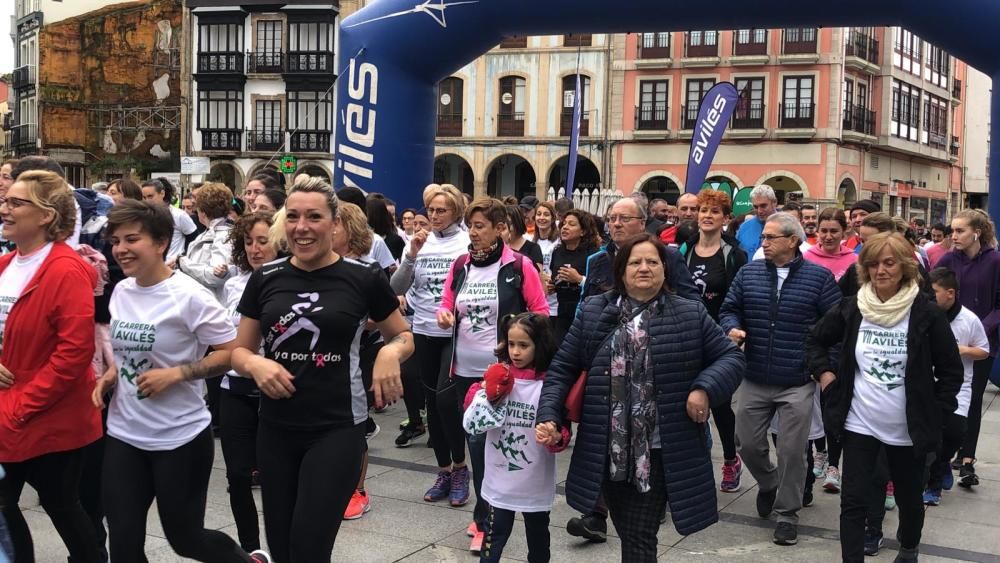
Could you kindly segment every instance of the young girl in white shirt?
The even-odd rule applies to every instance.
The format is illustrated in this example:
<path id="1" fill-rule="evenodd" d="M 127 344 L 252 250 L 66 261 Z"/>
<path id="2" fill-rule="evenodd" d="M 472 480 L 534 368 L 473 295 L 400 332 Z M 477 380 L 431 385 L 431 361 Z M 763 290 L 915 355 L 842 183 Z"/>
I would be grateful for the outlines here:
<path id="1" fill-rule="evenodd" d="M 569 432 L 564 427 L 562 440 L 554 446 L 546 446 L 535 436 L 536 412 L 545 372 L 555 352 L 556 348 L 548 316 L 536 313 L 523 313 L 505 318 L 499 332 L 505 336 L 497 348 L 501 363 L 491 365 L 485 373 L 483 382 L 470 388 L 466 401 L 464 428 L 471 434 L 486 433 L 485 471 L 482 488 L 483 498 L 490 504 L 484 540 L 480 554 L 480 562 L 498 562 L 513 529 L 515 512 L 521 512 L 524 518 L 528 547 L 528 561 L 548 561 L 550 557 L 549 514 L 555 499 L 556 471 L 554 454 L 565 449 L 569 441 Z"/>

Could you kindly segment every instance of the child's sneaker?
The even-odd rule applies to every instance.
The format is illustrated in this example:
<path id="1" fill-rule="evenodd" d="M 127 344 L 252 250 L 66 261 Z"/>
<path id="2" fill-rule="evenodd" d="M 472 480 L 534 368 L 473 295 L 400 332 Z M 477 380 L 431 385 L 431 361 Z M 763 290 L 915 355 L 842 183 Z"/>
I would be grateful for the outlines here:
<path id="1" fill-rule="evenodd" d="M 428 489 L 424 496 L 425 502 L 437 502 L 449 497 L 451 486 L 452 472 L 446 471 L 439 471 L 435 482 L 430 489 Z"/>
<path id="2" fill-rule="evenodd" d="M 816 479 L 822 478 L 825 474 L 828 463 L 828 452 L 820 452 L 818 451 L 814 453 L 814 459 L 813 474 Z"/>
<path id="3" fill-rule="evenodd" d="M 941 489 L 926 489 L 923 493 L 923 503 L 928 506 L 938 506 L 941 501 Z"/>
<path id="4" fill-rule="evenodd" d="M 890 511 L 896 509 L 896 503 L 894 495 L 894 486 L 892 481 L 889 481 L 886 488 L 885 499 L 884 508 L 885 506 L 886 511 Z"/>
<path id="5" fill-rule="evenodd" d="M 840 493 L 841 479 L 839 469 L 834 466 L 828 466 L 825 479 L 823 485 L 824 490 L 831 493 Z"/>
<path id="6" fill-rule="evenodd" d="M 484 532 L 480 531 L 477 531 L 470 541 L 470 552 L 477 553 L 481 552 L 484 539 Z"/>
<path id="7" fill-rule="evenodd" d="M 743 464 L 739 454 L 734 460 L 725 460 L 722 469 L 722 480 L 720 484 L 720 490 L 723 492 L 733 493 L 738 492 L 741 488 L 741 476 Z"/>
<path id="8" fill-rule="evenodd" d="M 473 538 L 477 532 L 478 534 L 478 527 L 475 521 L 473 521 L 469 526 L 466 531 L 466 535 L 471 538 L 472 536 Z"/>
<path id="9" fill-rule="evenodd" d="M 344 514 L 344 520 L 352 520 L 359 519 L 370 510 L 370 501 L 366 491 L 355 490 L 355 491 Z"/>

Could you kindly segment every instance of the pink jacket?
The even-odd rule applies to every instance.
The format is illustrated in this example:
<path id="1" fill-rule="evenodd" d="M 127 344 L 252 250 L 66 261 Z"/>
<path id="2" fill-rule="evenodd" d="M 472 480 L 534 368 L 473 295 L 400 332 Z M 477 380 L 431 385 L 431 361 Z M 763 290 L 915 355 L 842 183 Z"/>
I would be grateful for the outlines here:
<path id="1" fill-rule="evenodd" d="M 812 247 L 804 253 L 803 258 L 808 261 L 824 267 L 832 272 L 836 280 L 839 281 L 846 271 L 857 261 L 858 255 L 852 250 L 846 246 L 842 245 L 836 254 L 829 254 L 823 250 L 820 244 Z"/>
<path id="2" fill-rule="evenodd" d="M 548 315 L 549 310 L 546 296 L 537 269 L 528 258 L 517 253 L 505 245 L 502 251 L 498 276 L 498 285 L 499 313 L 492 326 L 499 326 L 499 320 L 510 314 L 525 312 L 534 312 Z M 439 310 L 455 311 L 455 303 L 456 295 L 464 283 L 468 270 L 471 266 L 468 254 L 458 258 L 452 266 L 445 281 L 443 297 Z M 515 260 L 521 260 L 520 291 L 520 299 L 517 299 Z M 522 301 L 526 308 L 521 307 Z"/>

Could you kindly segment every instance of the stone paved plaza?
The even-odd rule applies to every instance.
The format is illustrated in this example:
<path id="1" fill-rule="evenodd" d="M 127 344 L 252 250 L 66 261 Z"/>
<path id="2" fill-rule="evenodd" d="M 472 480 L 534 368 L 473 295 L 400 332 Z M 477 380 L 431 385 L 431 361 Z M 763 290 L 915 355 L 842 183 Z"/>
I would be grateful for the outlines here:
<path id="1" fill-rule="evenodd" d="M 346 562 L 469 562 L 478 560 L 469 553 L 465 530 L 471 519 L 471 504 L 462 509 L 422 502 L 422 494 L 434 479 L 435 466 L 433 454 L 423 443 L 402 450 L 393 446 L 397 425 L 405 413 L 400 404 L 375 417 L 383 430 L 370 444 L 370 463 L 367 488 L 372 496 L 372 509 L 363 519 L 343 523 L 335 551 L 335 560 Z M 669 522 L 660 531 L 660 561 L 706 562 L 727 561 L 839 561 L 838 525 L 839 495 L 825 494 L 817 486 L 814 506 L 802 509 L 797 547 L 780 547 L 770 542 L 774 523 L 756 517 L 754 502 L 757 488 L 746 470 L 741 493 L 717 495 L 722 521 L 702 532 L 685 538 L 675 533 Z M 928 508 L 921 552 L 921 562 L 960 561 L 1000 562 L 1000 402 L 997 388 L 990 385 L 984 400 L 984 416 L 977 469 L 983 484 L 970 492 L 957 487 L 945 495 L 941 506 Z M 618 561 L 620 542 L 611 536 L 606 544 L 589 545 L 567 535 L 563 526 L 574 513 L 559 494 L 551 518 L 552 560 L 557 562 Z M 33 493 L 27 490 L 21 502 L 33 532 L 38 563 L 65 562 L 66 552 Z M 217 445 L 206 519 L 207 526 L 237 536 L 228 502 L 221 450 Z M 150 513 L 146 549 L 152 563 L 181 561 L 166 544 L 154 509 Z M 887 513 L 885 528 L 888 546 L 877 558 L 867 558 L 871 563 L 892 561 L 896 554 L 894 538 L 896 511 Z M 523 532 L 519 523 L 505 552 L 505 561 L 524 561 L 528 557 Z M 570 458 L 569 451 L 559 456 L 559 475 L 564 478 Z M 718 462 L 721 451 L 717 446 L 714 456 Z"/>

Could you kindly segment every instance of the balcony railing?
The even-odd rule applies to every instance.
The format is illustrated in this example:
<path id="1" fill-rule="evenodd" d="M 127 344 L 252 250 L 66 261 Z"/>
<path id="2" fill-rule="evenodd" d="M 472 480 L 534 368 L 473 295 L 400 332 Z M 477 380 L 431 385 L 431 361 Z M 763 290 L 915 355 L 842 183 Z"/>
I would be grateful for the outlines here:
<path id="1" fill-rule="evenodd" d="M 236 152 L 241 152 L 241 141 L 242 131 L 235 129 L 201 129 L 202 143 L 202 150 L 222 150 Z"/>
<path id="2" fill-rule="evenodd" d="M 876 112 L 865 107 L 856 105 L 854 106 L 849 106 L 845 109 L 843 123 L 843 129 L 853 131 L 871 136 L 875 136 L 876 118 Z"/>
<path id="3" fill-rule="evenodd" d="M 28 148 L 33 148 L 37 146 L 37 138 L 38 128 L 37 124 L 23 124 L 21 125 L 15 125 L 12 130 L 12 134 L 11 144 L 20 151 Z"/>
<path id="4" fill-rule="evenodd" d="M 948 143 L 947 138 L 944 134 L 929 132 L 928 135 L 928 146 L 942 150 L 948 149 Z"/>
<path id="5" fill-rule="evenodd" d="M 527 48 L 527 35 L 517 35 L 503 38 L 500 44 L 500 48 Z"/>
<path id="6" fill-rule="evenodd" d="M 783 105 L 783 109 L 781 117 L 781 128 L 813 128 L 815 125 L 814 114 L 815 104 L 810 101 L 786 101 Z"/>
<path id="7" fill-rule="evenodd" d="M 560 135 L 567 137 L 571 135 L 573 123 L 573 111 L 570 107 L 567 112 L 565 108 L 561 113 L 560 118 Z M 589 136 L 589 111 L 582 111 L 580 117 L 579 136 Z"/>
<path id="8" fill-rule="evenodd" d="M 258 129 L 247 131 L 247 151 L 277 151 L 284 145 L 284 132 L 279 129 Z"/>
<path id="9" fill-rule="evenodd" d="M 331 52 L 305 52 L 300 51 L 288 53 L 287 68 L 289 73 L 331 74 L 334 72 L 334 54 Z"/>
<path id="10" fill-rule="evenodd" d="M 666 59 L 671 57 L 671 47 L 669 43 L 664 46 L 657 45 L 653 46 L 645 47 L 642 44 L 642 38 L 640 35 L 639 43 L 637 49 L 637 58 L 642 59 Z"/>
<path id="11" fill-rule="evenodd" d="M 782 52 L 787 55 L 806 54 L 816 54 L 818 45 L 817 41 L 818 31 L 814 28 L 797 28 L 792 30 L 785 30 L 783 34 Z"/>
<path id="12" fill-rule="evenodd" d="M 767 40 L 768 34 L 765 30 L 763 38 L 759 36 L 758 30 L 753 29 L 749 30 L 737 30 L 733 32 L 733 56 L 754 56 L 767 55 L 767 51 L 768 45 Z"/>
<path id="13" fill-rule="evenodd" d="M 211 52 L 207 53 L 198 53 L 197 73 L 240 74 L 244 73 L 244 65 L 245 57 L 244 53 L 238 52 Z"/>
<path id="14" fill-rule="evenodd" d="M 962 81 L 958 78 L 953 79 L 952 91 L 952 95 L 953 99 L 961 100 L 962 86 Z"/>
<path id="15" fill-rule="evenodd" d="M 951 136 L 950 152 L 951 156 L 955 156 L 956 157 L 960 155 L 960 142 L 959 137 L 955 136 Z"/>
<path id="16" fill-rule="evenodd" d="M 329 131 L 307 131 L 299 130 L 291 134 L 290 147 L 292 152 L 314 152 L 331 153 L 331 135 Z"/>
<path id="17" fill-rule="evenodd" d="M 734 130 L 765 129 L 766 105 L 761 101 L 752 101 L 742 102 L 737 102 L 737 109 L 734 111 L 731 128 Z"/>
<path id="18" fill-rule="evenodd" d="M 524 123 L 525 115 L 523 112 L 505 113 L 498 114 L 497 122 L 498 126 L 497 131 L 498 136 L 509 137 L 520 137 L 524 136 Z"/>
<path id="19" fill-rule="evenodd" d="M 250 52 L 248 55 L 248 73 L 281 73 L 285 71 L 285 58 L 284 53 L 277 51 L 265 51 L 261 52 Z"/>
<path id="20" fill-rule="evenodd" d="M 25 88 L 29 86 L 34 86 L 36 81 L 36 65 L 24 65 L 13 70 L 13 88 L 18 89 Z"/>
<path id="21" fill-rule="evenodd" d="M 877 65 L 879 62 L 879 41 L 862 33 L 852 33 L 846 47 L 846 56 L 851 57 L 857 57 Z"/>
<path id="22" fill-rule="evenodd" d="M 663 131 L 668 130 L 668 123 L 669 109 L 666 104 L 661 104 L 647 103 L 635 108 L 635 123 L 634 128 L 637 130 L 652 130 Z"/>
<path id="23" fill-rule="evenodd" d="M 437 136 L 444 137 L 462 137 L 463 119 L 462 114 L 439 114 L 437 122 Z"/>
<path id="24" fill-rule="evenodd" d="M 693 130 L 696 123 L 700 106 L 698 105 L 694 105 L 692 106 L 682 106 L 681 116 L 682 120 L 682 129 L 689 130 Z"/>
<path id="25" fill-rule="evenodd" d="M 705 44 L 706 37 L 702 35 L 700 44 L 692 44 L 690 33 L 685 34 L 685 57 L 717 57 L 719 52 L 718 45 L 718 33 L 714 38 L 715 42 L 711 44 Z"/>

